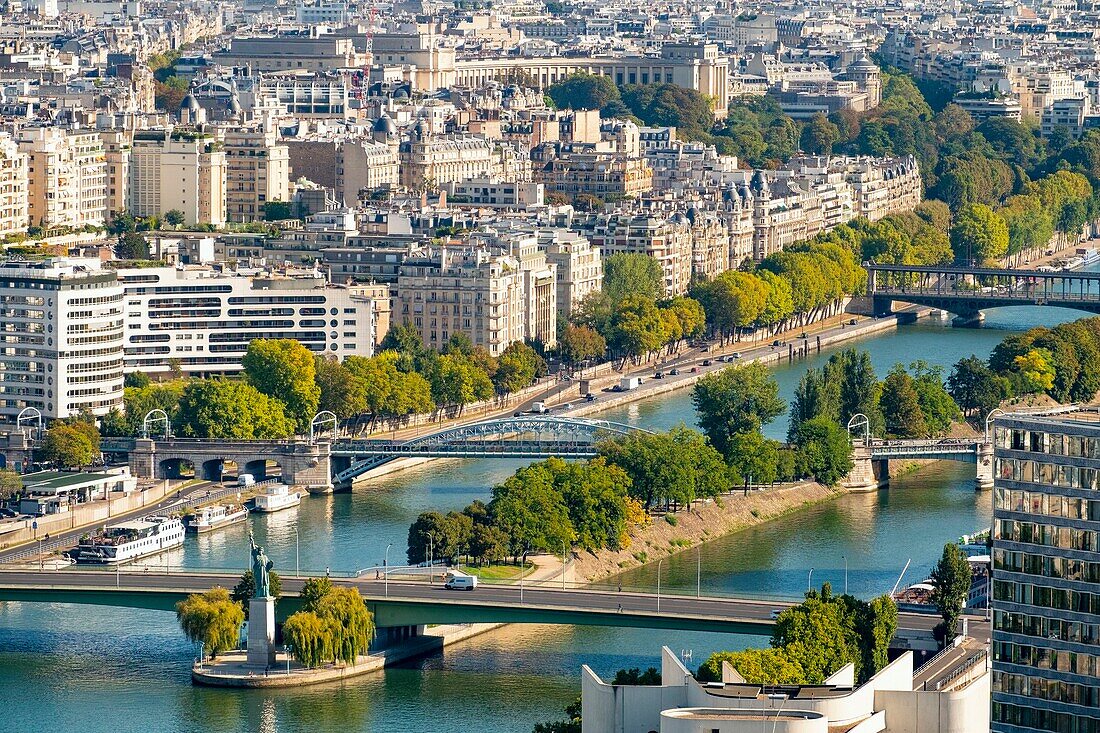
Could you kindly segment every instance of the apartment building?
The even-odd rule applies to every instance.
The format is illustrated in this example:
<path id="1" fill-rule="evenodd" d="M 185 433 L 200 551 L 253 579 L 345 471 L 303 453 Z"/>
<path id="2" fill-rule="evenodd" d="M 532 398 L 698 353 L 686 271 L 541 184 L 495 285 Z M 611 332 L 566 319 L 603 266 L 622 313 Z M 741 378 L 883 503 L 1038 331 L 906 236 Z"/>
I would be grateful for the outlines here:
<path id="1" fill-rule="evenodd" d="M 272 125 L 251 128 L 229 127 L 224 134 L 226 217 L 230 222 L 246 223 L 264 219 L 264 204 L 275 201 L 290 202 L 290 176 L 288 147 L 277 142 L 277 132 Z"/>
<path id="2" fill-rule="evenodd" d="M 465 248 L 456 251 L 443 246 L 426 257 L 407 258 L 401 266 L 398 277 L 393 320 L 394 325 L 410 324 L 419 330 L 426 348 L 442 349 L 454 334 L 466 334 L 475 346 L 483 346 L 492 356 L 499 356 L 511 343 L 525 340 L 526 330 L 524 276 L 517 259 L 509 255 L 494 254 L 484 249 Z"/>
<path id="3" fill-rule="evenodd" d="M 427 125 L 419 122 L 410 139 L 400 145 L 401 184 L 415 190 L 478 178 L 492 178 L 498 180 L 525 180 L 530 178 L 530 163 L 519 156 L 518 152 L 500 148 L 487 138 L 470 135 L 434 135 L 428 132 Z"/>
<path id="4" fill-rule="evenodd" d="M 102 131 L 101 134 L 107 166 L 107 192 L 106 203 L 108 220 L 112 219 L 120 213 L 128 209 L 130 192 L 131 136 L 128 131 L 118 130 Z"/>
<path id="5" fill-rule="evenodd" d="M 350 355 L 371 357 L 375 342 L 374 306 L 371 299 L 342 286 L 328 284 L 324 276 L 318 271 L 225 271 L 204 267 L 119 269 L 117 278 L 124 293 L 126 314 L 125 369 L 153 374 L 168 372 L 169 362 L 176 359 L 185 375 L 206 375 L 238 372 L 250 341 L 265 338 L 288 338 L 297 340 L 318 355 L 333 356 L 341 360 Z"/>
<path id="6" fill-rule="evenodd" d="M 123 404 L 123 346 L 124 332 L 123 291 L 114 273 L 101 269 L 98 259 L 58 258 L 34 262 L 10 260 L 0 262 L 0 391 L 0 416 L 12 422 L 25 408 L 37 409 L 45 418 L 66 418 L 85 411 L 101 416 Z"/>
<path id="7" fill-rule="evenodd" d="M 992 730 L 996 733 L 1051 731 L 1081 733 L 1100 731 L 1100 543 L 1100 504 L 1097 475 L 1100 470 L 1100 414 L 1094 408 L 1055 416 L 1012 414 L 997 418 L 994 428 L 993 603 L 993 635 Z"/>
<path id="8" fill-rule="evenodd" d="M 560 229 L 539 232 L 540 245 L 545 249 L 546 259 L 556 267 L 557 290 L 556 301 L 559 320 L 565 320 L 586 296 L 603 288 L 603 265 L 601 251 L 585 237 L 573 231 Z"/>
<path id="9" fill-rule="evenodd" d="M 135 132 L 131 156 L 129 210 L 136 216 L 158 216 L 174 209 L 183 212 L 186 224 L 206 223 L 220 226 L 226 223 L 226 201 L 227 171 L 226 154 L 221 145 L 210 133 L 169 128 Z"/>
<path id="10" fill-rule="evenodd" d="M 586 149 L 570 149 L 555 145 L 534 152 L 539 164 L 535 171 L 537 180 L 545 184 L 547 193 L 558 193 L 572 199 L 582 195 L 594 196 L 602 200 L 617 200 L 627 198 L 635 198 L 651 190 L 653 186 L 653 171 L 648 162 L 644 159 L 623 154 Z"/>
<path id="11" fill-rule="evenodd" d="M 107 161 L 102 141 L 98 133 L 66 130 L 58 127 L 29 127 L 19 130 L 17 139 L 19 150 L 28 156 L 28 219 L 32 225 L 48 228 L 65 226 L 75 228 L 86 226 L 102 226 L 106 223 L 107 205 Z"/>
<path id="12" fill-rule="evenodd" d="M 27 155 L 19 151 L 18 145 L 8 136 L 0 134 L 0 238 L 25 231 L 28 219 L 28 182 Z"/>
<path id="13" fill-rule="evenodd" d="M 586 229 L 586 233 L 594 246 L 599 247 L 604 257 L 618 253 L 636 253 L 645 254 L 655 258 L 662 267 L 664 292 L 666 298 L 685 294 L 690 284 L 692 261 L 692 238 L 690 229 L 682 220 L 650 213 L 631 213 L 624 210 L 596 216 Z"/>

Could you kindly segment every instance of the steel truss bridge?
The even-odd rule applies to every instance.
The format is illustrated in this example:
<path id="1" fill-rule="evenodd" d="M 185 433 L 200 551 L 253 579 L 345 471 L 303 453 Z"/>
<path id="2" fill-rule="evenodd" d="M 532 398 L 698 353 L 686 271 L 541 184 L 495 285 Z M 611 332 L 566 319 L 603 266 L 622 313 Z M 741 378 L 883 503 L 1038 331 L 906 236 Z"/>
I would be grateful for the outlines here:
<path id="1" fill-rule="evenodd" d="M 542 459 L 553 457 L 589 458 L 596 456 L 596 443 L 603 438 L 635 432 L 648 432 L 634 426 L 602 420 L 553 416 L 530 415 L 526 416 L 485 420 L 448 429 L 402 441 L 374 440 L 337 440 L 330 446 L 334 461 L 333 484 L 344 485 L 363 474 L 398 458 L 436 458 L 441 457 L 470 458 L 479 457 Z"/>
<path id="2" fill-rule="evenodd" d="M 1069 308 L 1092 313 L 1100 313 L 1100 273 L 979 268 L 970 268 L 876 264 L 872 262 L 864 265 L 868 272 L 868 293 L 871 297 L 876 316 L 891 313 L 891 302 L 898 301 L 941 309 L 955 314 L 965 321 L 976 319 L 982 310 L 1008 306 L 1049 306 Z"/>
<path id="3" fill-rule="evenodd" d="M 946 438 L 948 439 L 912 440 L 890 440 L 874 439 L 867 443 L 860 441 L 855 442 L 856 447 L 868 451 L 870 460 L 913 459 L 930 459 L 955 460 L 969 462 L 977 462 L 980 451 L 985 444 L 981 438 L 964 438 L 960 439 Z"/>

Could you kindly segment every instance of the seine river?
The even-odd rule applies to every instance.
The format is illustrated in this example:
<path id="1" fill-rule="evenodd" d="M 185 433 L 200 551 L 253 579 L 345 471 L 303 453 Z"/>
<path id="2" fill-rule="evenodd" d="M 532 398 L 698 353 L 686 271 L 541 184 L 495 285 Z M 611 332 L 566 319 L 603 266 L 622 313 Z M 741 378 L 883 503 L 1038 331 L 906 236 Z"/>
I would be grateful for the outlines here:
<path id="1" fill-rule="evenodd" d="M 661 644 L 690 656 L 689 667 L 697 666 L 714 650 L 765 644 L 764 638 L 564 626 L 513 626 L 448 650 L 445 654 L 332 687 L 271 691 L 223 691 L 191 687 L 188 666 L 196 652 L 168 613 L 83 606 L 0 603 L 0 688 L 4 693 L 4 730 L 61 733 L 165 733 L 178 731 L 427 732 L 471 731 L 527 733 L 537 721 L 560 717 L 562 708 L 579 693 L 579 670 L 582 663 L 605 675 L 623 667 L 656 665 Z M 815 585 L 825 580 L 862 596 L 887 592 L 911 559 L 906 582 L 922 580 L 945 542 L 987 525 L 990 517 L 990 494 L 973 491 L 973 464 L 944 462 L 893 482 L 885 492 L 845 497 L 693 549 L 664 562 L 662 587 L 695 588 L 698 563 L 703 591 L 796 595 L 805 589 L 811 567 Z M 258 538 L 283 572 L 293 572 L 296 546 L 302 570 L 349 571 L 381 563 L 389 546 L 390 562 L 403 562 L 407 528 L 420 511 L 458 509 L 477 497 L 487 501 L 490 488 L 521 464 L 504 460 L 440 461 L 365 484 L 351 494 L 306 499 L 298 510 L 251 519 Z M 992 312 L 981 330 L 953 329 L 946 322 L 926 321 L 852 344 L 870 352 L 880 379 L 894 363 L 922 359 L 945 368 L 974 353 L 984 358 L 1006 333 L 1078 318 L 1078 312 L 1020 307 Z M 247 527 L 240 526 L 189 542 L 168 560 L 174 565 L 243 569 L 247 563 Z M 688 391 L 608 411 L 604 417 L 657 429 L 695 421 Z M 804 369 L 822 364 L 828 352 L 775 370 L 782 396 L 789 401 Z M 651 585 L 655 580 L 653 567 L 626 573 L 623 585 Z M 785 435 L 783 418 L 768 428 L 773 438 Z"/>

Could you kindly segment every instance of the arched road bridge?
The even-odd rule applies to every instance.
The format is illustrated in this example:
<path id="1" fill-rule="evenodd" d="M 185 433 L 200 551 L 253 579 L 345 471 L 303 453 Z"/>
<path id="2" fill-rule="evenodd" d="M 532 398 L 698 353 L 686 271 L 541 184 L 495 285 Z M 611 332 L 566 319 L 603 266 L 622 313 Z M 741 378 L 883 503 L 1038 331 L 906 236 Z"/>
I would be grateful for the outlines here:
<path id="1" fill-rule="evenodd" d="M 583 458 L 596 456 L 596 443 L 604 437 L 645 431 L 634 426 L 602 420 L 543 415 L 489 419 L 440 430 L 404 440 L 330 438 L 318 435 L 311 439 L 259 440 L 182 439 L 173 437 L 105 438 L 102 442 L 103 453 L 128 461 L 136 476 L 154 478 L 178 477 L 182 464 L 191 464 L 197 475 L 209 480 L 220 480 L 223 464 L 231 461 L 241 470 L 262 478 L 269 462 L 277 464 L 285 481 L 315 487 L 348 487 L 355 478 L 398 458 L 465 457 L 524 458 L 534 460 L 558 456 Z"/>
<path id="2" fill-rule="evenodd" d="M 600 438 L 644 430 L 633 426 L 609 421 L 555 416 L 531 415 L 480 421 L 443 430 L 404 441 L 366 440 L 338 440 L 332 445 L 331 452 L 334 459 L 333 483 L 339 485 L 347 484 L 355 478 L 392 460 L 408 457 L 485 457 L 541 459 L 558 456 L 580 458 L 587 458 L 596 456 L 596 443 Z"/>
<path id="3" fill-rule="evenodd" d="M 892 440 L 875 438 L 862 438 L 853 440 L 853 468 L 843 483 L 849 489 L 855 491 L 877 489 L 889 482 L 889 462 L 893 460 L 917 460 L 922 459 L 963 461 L 976 464 L 975 484 L 977 488 L 991 488 L 993 483 L 992 445 L 982 437 L 969 438 L 919 439 Z"/>
<path id="4" fill-rule="evenodd" d="M 893 302 L 902 302 L 941 309 L 957 315 L 962 323 L 979 321 L 981 311 L 1006 306 L 1050 306 L 1074 309 L 1092 313 L 1100 313 L 1100 273 L 1061 271 L 1049 272 L 1034 270 L 895 265 L 870 262 L 864 265 L 868 273 L 868 291 L 876 315 L 885 315 L 891 312 Z"/>

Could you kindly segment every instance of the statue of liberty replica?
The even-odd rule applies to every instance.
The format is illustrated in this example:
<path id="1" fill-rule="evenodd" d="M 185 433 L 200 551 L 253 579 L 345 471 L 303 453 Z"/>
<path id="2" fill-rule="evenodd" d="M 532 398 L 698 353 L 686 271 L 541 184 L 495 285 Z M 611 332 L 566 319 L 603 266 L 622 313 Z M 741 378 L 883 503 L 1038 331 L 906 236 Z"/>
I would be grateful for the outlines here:
<path id="1" fill-rule="evenodd" d="M 254 595 L 249 601 L 249 616 L 247 642 L 247 665 L 267 669 L 275 664 L 275 618 L 274 613 L 275 599 L 270 592 L 270 573 L 273 568 L 273 563 L 266 555 L 262 546 L 257 545 L 250 530 L 249 538 L 250 542 L 251 566 L 254 582 Z"/>

